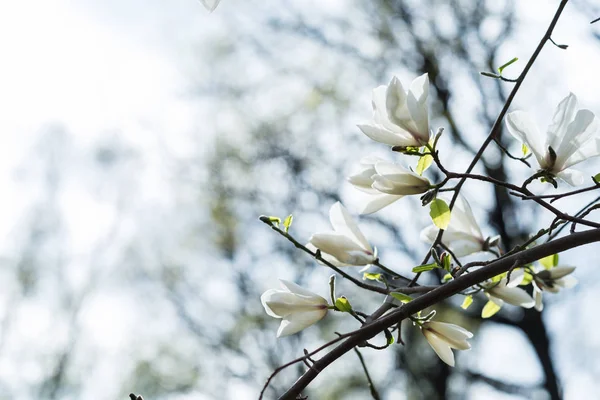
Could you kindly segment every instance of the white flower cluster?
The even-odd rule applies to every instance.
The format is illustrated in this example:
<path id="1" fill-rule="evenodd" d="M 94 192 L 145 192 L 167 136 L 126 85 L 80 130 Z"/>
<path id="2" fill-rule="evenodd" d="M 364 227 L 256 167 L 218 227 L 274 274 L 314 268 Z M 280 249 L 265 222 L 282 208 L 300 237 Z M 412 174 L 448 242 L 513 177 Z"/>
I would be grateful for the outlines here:
<path id="1" fill-rule="evenodd" d="M 569 168 L 587 158 L 600 155 L 599 123 L 591 110 L 578 110 L 576 95 L 570 94 L 559 105 L 544 140 L 526 112 L 516 111 L 507 115 L 506 122 L 509 132 L 531 149 L 541 168 L 538 174 L 549 179 L 556 177 L 572 185 L 583 183 L 582 174 Z M 372 101 L 373 121 L 357 126 L 365 135 L 402 153 L 433 157 L 438 136 L 432 141 L 428 115 L 429 76 L 425 74 L 413 80 L 407 92 L 395 76 L 387 86 L 380 86 L 373 90 Z M 575 268 L 552 265 L 541 268 L 526 265 L 480 284 L 474 291 L 484 293 L 488 301 L 482 312 L 482 318 L 490 318 L 505 304 L 542 310 L 542 291 L 556 293 L 561 288 L 573 287 L 577 281 L 569 276 Z M 422 199 L 437 197 L 439 187 L 434 185 L 417 168 L 418 173 L 371 155 L 360 160 L 361 170 L 347 178 L 349 183 L 369 196 L 360 214 L 372 214 L 406 196 L 426 193 Z M 313 252 L 319 252 L 323 262 L 337 267 L 360 266 L 367 268 L 378 260 L 376 250 L 368 241 L 350 214 L 342 204 L 338 202 L 331 207 L 329 215 L 333 230 L 312 234 L 306 247 Z M 283 290 L 267 290 L 260 299 L 268 315 L 283 319 L 276 336 L 280 337 L 295 333 L 321 320 L 330 308 L 342 311 L 335 305 L 329 305 L 326 299 L 291 282 L 281 280 Z M 454 257 L 462 257 L 499 247 L 499 238 L 485 237 L 466 199 L 459 195 L 455 200 L 440 244 Z M 452 349 L 467 350 L 471 347 L 467 340 L 473 337 L 472 333 L 457 325 L 435 321 L 430 317 L 411 317 L 435 352 L 447 364 L 454 367 L 455 361 Z M 425 242 L 434 244 L 441 226 L 437 223 L 423 229 L 419 237 Z M 208 9 L 214 9 L 219 2 L 203 0 Z M 521 287 L 530 284 L 533 288 L 533 297 Z"/>

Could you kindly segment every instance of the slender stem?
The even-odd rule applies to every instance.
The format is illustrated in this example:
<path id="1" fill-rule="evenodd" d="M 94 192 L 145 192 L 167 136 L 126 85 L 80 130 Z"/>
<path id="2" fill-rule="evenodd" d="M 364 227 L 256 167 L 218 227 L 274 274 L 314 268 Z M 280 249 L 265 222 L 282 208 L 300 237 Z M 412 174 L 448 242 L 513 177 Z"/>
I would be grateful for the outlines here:
<path id="1" fill-rule="evenodd" d="M 354 348 L 354 350 L 358 357 L 362 366 L 364 372 L 367 379 L 369 388 L 371 395 L 374 400 L 379 400 L 381 399 L 379 394 L 374 385 L 368 370 L 364 359 L 360 351 L 356 348 Z"/>
<path id="2" fill-rule="evenodd" d="M 535 247 L 503 259 L 491 262 L 488 266 L 464 275 L 445 284 L 425 295 L 421 296 L 359 329 L 355 334 L 350 335 L 347 339 L 321 358 L 294 383 L 285 393 L 280 396 L 278 400 L 292 400 L 318 375 L 318 371 L 322 370 L 359 344 L 412 315 L 476 284 L 508 271 L 517 261 L 521 264 L 527 264 L 547 256 L 591 243 L 600 242 L 600 229 L 593 229 L 582 232 L 578 232 Z"/>
<path id="3" fill-rule="evenodd" d="M 387 294 L 388 290 L 384 288 L 365 283 L 353 277 L 323 258 L 318 250 L 315 252 L 312 251 L 292 237 L 289 233 L 285 232 L 274 225 L 267 219 L 260 218 L 261 220 L 275 231 L 287 239 L 298 248 L 309 254 L 318 261 L 324 264 L 342 276 L 361 288 L 376 292 L 383 294 Z"/>
<path id="4" fill-rule="evenodd" d="M 562 0 L 546 32 L 540 41 L 538 45 L 519 76 L 504 105 L 492 127 L 487 137 L 477 152 L 465 173 L 470 173 L 474 168 L 477 163 L 492 140 L 494 140 L 500 131 L 502 121 L 513 101 L 529 71 L 538 57 L 544 46 L 551 36 L 554 29 L 564 9 L 569 0 Z M 467 178 L 462 178 L 457 185 L 453 196 L 449 206 L 452 209 L 458 197 L 460 191 Z M 441 242 L 444 231 L 440 230 L 432 246 L 433 247 Z M 418 273 L 411 283 L 415 283 L 419 276 Z M 428 261 L 428 255 L 427 257 L 424 263 Z"/>

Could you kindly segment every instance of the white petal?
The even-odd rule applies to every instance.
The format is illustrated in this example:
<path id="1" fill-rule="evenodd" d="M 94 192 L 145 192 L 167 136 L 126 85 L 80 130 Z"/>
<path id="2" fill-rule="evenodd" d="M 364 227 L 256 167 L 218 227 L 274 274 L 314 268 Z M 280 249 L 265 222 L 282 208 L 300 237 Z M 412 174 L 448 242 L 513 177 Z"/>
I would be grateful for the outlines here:
<path id="1" fill-rule="evenodd" d="M 519 288 L 513 288 L 503 287 L 498 285 L 488 291 L 489 294 L 506 302 L 506 303 L 526 308 L 530 308 L 535 305 L 535 301 L 528 293 L 523 290 Z"/>
<path id="2" fill-rule="evenodd" d="M 302 312 L 292 314 L 282 321 L 277 333 L 277 337 L 281 337 L 290 335 L 298 332 L 312 325 L 322 319 L 327 313 L 327 308 L 322 310 L 318 310 Z"/>
<path id="3" fill-rule="evenodd" d="M 214 11 L 220 2 L 220 0 L 201 0 L 201 1 L 205 7 L 206 8 L 210 11 Z"/>
<path id="4" fill-rule="evenodd" d="M 357 127 L 367 136 L 377 142 L 392 146 L 414 146 L 418 145 L 415 139 L 411 137 L 408 133 L 404 134 L 398 134 L 387 129 L 380 125 L 366 124 L 361 124 Z"/>
<path id="5" fill-rule="evenodd" d="M 332 232 L 321 233 L 313 234 L 309 242 L 324 253 L 326 253 L 336 258 L 340 262 L 344 264 L 348 264 L 355 260 L 357 252 L 361 252 L 365 254 L 365 257 L 371 256 L 369 263 L 374 260 L 372 252 L 367 252 L 355 242 L 346 236 Z M 354 265 L 365 265 L 365 263 L 353 264 Z"/>
<path id="6" fill-rule="evenodd" d="M 551 279 L 559 279 L 564 277 L 570 274 L 575 271 L 576 267 L 556 267 L 549 270 L 548 271 L 549 274 Z"/>
<path id="7" fill-rule="evenodd" d="M 429 84 L 428 75 L 424 74 L 413 81 L 406 100 L 408 109 L 412 120 L 416 129 L 413 132 L 422 143 L 427 143 L 429 139 L 428 106 L 427 107 L 428 88 Z"/>
<path id="8" fill-rule="evenodd" d="M 559 103 L 553 117 L 553 123 L 548 128 L 546 146 L 552 146 L 555 151 L 557 151 L 561 141 L 567 130 L 567 128 L 573 119 L 577 109 L 577 97 L 572 93 L 571 93 Z"/>
<path id="9" fill-rule="evenodd" d="M 577 170 L 573 169 L 566 169 L 557 173 L 556 176 L 568 184 L 572 186 L 579 186 L 583 184 L 585 180 L 583 173 Z"/>
<path id="10" fill-rule="evenodd" d="M 369 199 L 366 203 L 361 209 L 360 214 L 364 215 L 373 213 L 389 205 L 405 196 L 397 195 L 391 195 L 382 193 L 380 194 L 369 196 Z"/>
<path id="11" fill-rule="evenodd" d="M 546 152 L 546 149 L 536 125 L 528 113 L 521 111 L 514 111 L 506 115 L 506 123 L 509 133 L 514 137 L 527 145 L 535 156 L 541 166 L 544 162 L 544 156 Z"/>
<path id="12" fill-rule="evenodd" d="M 555 283 L 559 285 L 559 286 L 563 288 L 568 289 L 575 287 L 578 283 L 578 281 L 575 277 L 571 276 L 564 276 L 566 277 L 560 279 Z"/>
<path id="13" fill-rule="evenodd" d="M 461 257 L 482 251 L 483 249 L 482 242 L 474 238 L 467 240 L 447 241 L 445 232 L 442 240 L 452 251 L 457 257 Z"/>
<path id="14" fill-rule="evenodd" d="M 432 330 L 439 336 L 447 339 L 449 344 L 450 345 L 461 350 L 465 350 L 471 347 L 469 343 L 465 340 L 473 337 L 473 334 L 469 331 L 460 326 L 454 324 L 446 323 L 435 321 L 431 321 L 426 324 L 424 328 Z"/>
<path id="15" fill-rule="evenodd" d="M 387 88 L 386 93 L 386 109 L 389 119 L 393 122 L 397 124 L 402 121 L 410 119 L 410 115 L 406 106 L 406 93 L 399 79 L 394 75 Z"/>
<path id="16" fill-rule="evenodd" d="M 505 285 L 506 287 L 513 288 L 518 286 L 523 280 L 525 276 L 523 269 L 519 268 L 514 270 L 510 273 L 510 281 L 508 281 L 508 277 L 502 279 L 500 285 Z"/>
<path id="17" fill-rule="evenodd" d="M 330 221 L 333 227 L 336 232 L 346 236 L 353 240 L 363 248 L 363 249 L 372 253 L 373 251 L 371 246 L 358 227 L 358 226 L 347 210 L 340 202 L 336 202 L 330 209 Z"/>
<path id="18" fill-rule="evenodd" d="M 563 166 L 563 169 L 570 168 L 570 167 L 590 158 L 596 157 L 600 155 L 600 139 L 592 139 L 584 145 L 576 150 L 566 161 Z"/>
<path id="19" fill-rule="evenodd" d="M 267 314 L 275 318 L 281 318 L 281 315 L 276 314 L 270 307 L 268 304 L 271 300 L 275 294 L 281 292 L 280 290 L 272 289 L 265 291 L 261 296 L 261 302 Z"/>
<path id="20" fill-rule="evenodd" d="M 544 306 L 542 301 L 543 299 L 543 292 L 540 290 L 535 286 L 534 285 L 534 290 L 535 306 L 534 306 L 536 310 L 540 312 L 543 310 Z"/>
<path id="21" fill-rule="evenodd" d="M 574 119 L 569 125 L 563 136 L 558 148 L 554 148 L 557 155 L 554 171 L 558 172 L 564 168 L 569 158 L 576 153 L 578 149 L 582 148 L 598 131 L 598 122 L 593 113 L 588 110 L 579 110 L 576 114 Z"/>
<path id="22" fill-rule="evenodd" d="M 435 333 L 425 329 L 422 330 L 422 331 L 426 339 L 432 348 L 441 360 L 453 368 L 455 365 L 454 355 L 449 345 L 441 338 L 435 334 Z"/>
<path id="23" fill-rule="evenodd" d="M 327 304 L 327 301 L 322 297 L 313 292 L 306 289 L 300 286 L 293 282 L 282 279 L 279 280 L 282 286 L 290 292 L 296 294 L 308 297 L 316 303 Z"/>

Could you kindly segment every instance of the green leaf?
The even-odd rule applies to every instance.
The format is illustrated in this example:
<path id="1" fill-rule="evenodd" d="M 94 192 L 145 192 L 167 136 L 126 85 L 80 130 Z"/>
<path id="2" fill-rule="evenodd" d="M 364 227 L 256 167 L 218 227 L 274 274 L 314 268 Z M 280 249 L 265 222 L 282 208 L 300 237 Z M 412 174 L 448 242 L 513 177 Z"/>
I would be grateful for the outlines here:
<path id="1" fill-rule="evenodd" d="M 416 171 L 417 175 L 422 175 L 424 171 L 425 171 L 429 168 L 433 161 L 433 157 L 430 153 L 420 157 L 417 164 Z"/>
<path id="2" fill-rule="evenodd" d="M 285 219 L 283 223 L 284 229 L 285 232 L 287 233 L 292 224 L 293 220 L 293 216 L 294 215 L 290 214 Z"/>
<path id="3" fill-rule="evenodd" d="M 548 256 L 541 259 L 539 261 L 542 266 L 547 269 L 550 269 L 558 265 L 558 254 L 554 254 L 549 256 Z"/>
<path id="4" fill-rule="evenodd" d="M 506 275 L 507 277 L 507 273 L 504 273 L 497 275 L 491 278 L 491 282 L 493 283 L 497 283 L 501 281 Z"/>
<path id="5" fill-rule="evenodd" d="M 445 275 L 444 276 L 441 281 L 443 282 L 441 283 L 445 283 L 453 279 L 453 276 L 449 273 Z"/>
<path id="6" fill-rule="evenodd" d="M 431 264 L 426 264 L 417 266 L 412 269 L 413 274 L 414 273 L 417 273 L 429 271 L 439 267 L 440 266 L 436 263 L 429 263 Z"/>
<path id="7" fill-rule="evenodd" d="M 467 296 L 466 296 L 461 306 L 461 308 L 466 310 L 473 302 L 473 296 L 471 295 Z"/>
<path id="8" fill-rule="evenodd" d="M 413 299 L 409 296 L 398 292 L 391 292 L 390 295 L 403 303 L 407 303 L 411 301 Z"/>
<path id="9" fill-rule="evenodd" d="M 379 281 L 381 278 L 381 274 L 379 273 L 370 273 L 366 272 L 364 273 L 363 274 L 363 280 L 370 280 Z"/>
<path id="10" fill-rule="evenodd" d="M 597 174 L 592 177 L 593 181 L 597 184 L 600 183 L 600 173 Z"/>
<path id="11" fill-rule="evenodd" d="M 521 149 L 523 156 L 527 155 L 529 151 L 529 149 L 527 145 L 523 143 L 521 147 Z"/>
<path id="12" fill-rule="evenodd" d="M 519 285 L 520 286 L 526 286 L 530 284 L 533 280 L 533 275 L 530 273 L 526 271 L 525 270 L 523 279 Z"/>
<path id="13" fill-rule="evenodd" d="M 495 303 L 491 301 L 488 301 L 482 310 L 481 317 L 484 318 L 489 318 L 496 314 L 501 308 L 501 306 L 499 306 Z"/>
<path id="14" fill-rule="evenodd" d="M 449 253 L 445 252 L 441 255 L 442 266 L 446 271 L 450 272 L 451 268 L 451 257 Z"/>
<path id="15" fill-rule="evenodd" d="M 395 340 L 393 336 L 390 331 L 386 329 L 385 331 L 384 329 L 384 333 L 386 337 L 387 341 L 387 345 L 392 345 L 395 341 Z"/>
<path id="16" fill-rule="evenodd" d="M 504 69 L 519 60 L 518 59 L 517 56 L 506 63 L 499 67 L 498 68 L 499 73 L 502 74 L 502 73 Z"/>
<path id="17" fill-rule="evenodd" d="M 339 311 L 346 312 L 350 313 L 353 310 L 351 305 L 347 298 L 343 296 L 340 297 L 335 300 L 335 306 Z"/>
<path id="18" fill-rule="evenodd" d="M 450 210 L 447 204 L 444 200 L 440 199 L 434 199 L 430 204 L 430 216 L 433 222 L 438 228 L 443 229 L 447 229 L 450 222 L 451 214 Z"/>

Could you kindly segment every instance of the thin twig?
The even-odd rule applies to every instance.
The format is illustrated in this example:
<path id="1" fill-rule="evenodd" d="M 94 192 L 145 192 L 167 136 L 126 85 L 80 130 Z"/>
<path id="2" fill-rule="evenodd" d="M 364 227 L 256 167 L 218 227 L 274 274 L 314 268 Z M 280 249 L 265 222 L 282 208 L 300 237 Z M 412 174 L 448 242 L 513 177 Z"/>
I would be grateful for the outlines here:
<path id="1" fill-rule="evenodd" d="M 361 352 L 356 348 L 353 349 L 356 353 L 359 359 L 368 382 L 368 384 L 372 398 L 375 400 L 379 400 L 381 399 L 379 394 L 374 385 Z"/>

